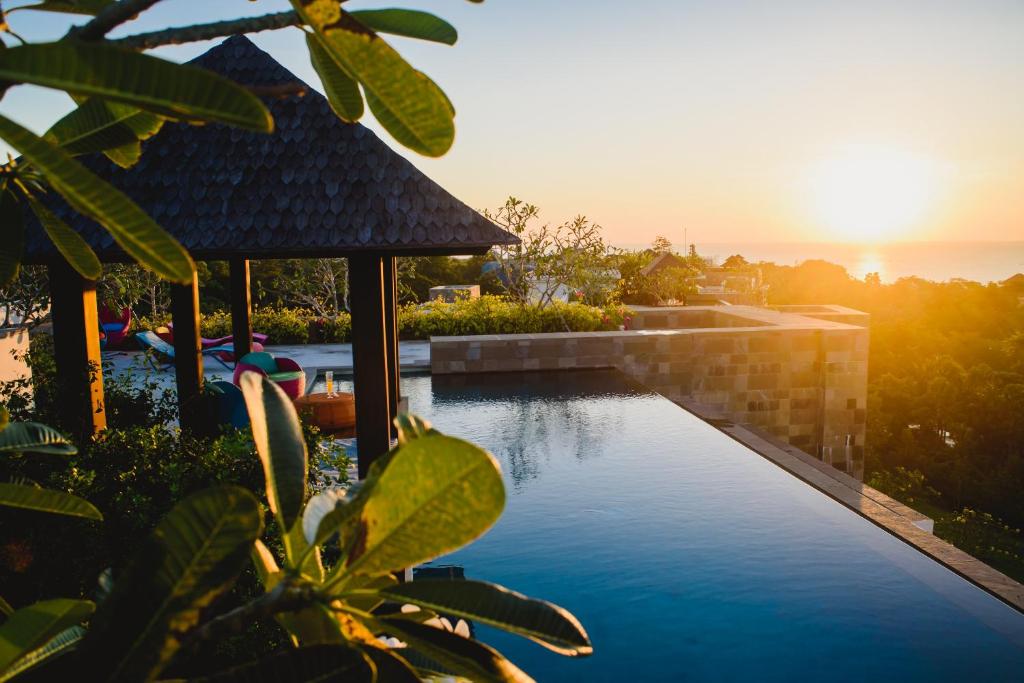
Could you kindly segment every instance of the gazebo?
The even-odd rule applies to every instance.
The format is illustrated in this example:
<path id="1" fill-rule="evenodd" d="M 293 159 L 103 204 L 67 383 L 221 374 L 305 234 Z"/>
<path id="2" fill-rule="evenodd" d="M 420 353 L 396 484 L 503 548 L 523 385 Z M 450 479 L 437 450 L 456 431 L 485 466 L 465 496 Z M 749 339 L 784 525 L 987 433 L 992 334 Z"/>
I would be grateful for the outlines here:
<path id="1" fill-rule="evenodd" d="M 515 238 L 455 198 L 361 125 L 341 122 L 326 100 L 243 36 L 233 36 L 192 62 L 251 88 L 264 98 L 275 119 L 275 133 L 268 135 L 213 124 L 200 126 L 168 122 L 160 133 L 143 143 L 142 159 L 130 169 L 120 168 L 99 154 L 84 158 L 85 165 L 126 193 L 187 248 L 195 260 L 227 260 L 230 265 L 232 329 L 238 358 L 248 351 L 252 333 L 249 270 L 250 259 L 345 257 L 349 260 L 357 443 L 361 477 L 373 460 L 389 449 L 399 397 L 395 256 L 483 254 L 493 245 L 515 243 Z M 25 262 L 49 265 L 55 355 L 69 410 L 80 416 L 83 433 L 104 428 L 102 377 L 88 371 L 100 362 L 95 283 L 82 278 L 63 261 L 34 219 L 30 217 Z M 203 379 L 197 280 L 188 285 L 171 285 L 177 387 L 181 422 L 184 427 L 195 425 Z M 106 231 L 68 207 L 55 194 L 46 199 L 54 211 L 80 233 L 105 263 L 129 260 Z"/>

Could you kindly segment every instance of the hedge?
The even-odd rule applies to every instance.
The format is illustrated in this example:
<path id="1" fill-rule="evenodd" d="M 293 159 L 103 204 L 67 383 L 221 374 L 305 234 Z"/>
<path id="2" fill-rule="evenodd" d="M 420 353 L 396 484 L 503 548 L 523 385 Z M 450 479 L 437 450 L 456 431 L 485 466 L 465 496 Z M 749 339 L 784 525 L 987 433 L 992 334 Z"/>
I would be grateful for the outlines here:
<path id="1" fill-rule="evenodd" d="M 401 306 L 398 311 L 399 338 L 405 340 L 423 340 L 436 336 L 616 330 L 630 312 L 621 306 L 604 309 L 579 303 L 553 303 L 543 308 L 509 301 L 500 296 L 486 295 L 479 298 L 448 303 L 439 300 L 422 304 L 409 304 Z M 269 344 L 339 343 L 351 341 L 351 316 L 344 312 L 333 318 L 322 318 L 303 308 L 260 308 L 253 312 L 253 330 L 269 335 Z M 216 338 L 231 335 L 231 321 L 229 311 L 219 311 L 201 317 L 201 334 L 205 337 Z M 138 329 L 155 329 L 154 320 L 141 319 L 137 321 Z"/>

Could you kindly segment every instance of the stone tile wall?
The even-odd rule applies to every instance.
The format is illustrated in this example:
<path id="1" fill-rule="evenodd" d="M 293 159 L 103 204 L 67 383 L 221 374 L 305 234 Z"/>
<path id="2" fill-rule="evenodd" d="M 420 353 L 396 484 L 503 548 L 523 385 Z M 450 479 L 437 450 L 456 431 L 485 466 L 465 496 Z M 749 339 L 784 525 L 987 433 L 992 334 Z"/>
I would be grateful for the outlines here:
<path id="1" fill-rule="evenodd" d="M 644 329 L 610 332 L 436 337 L 431 340 L 431 371 L 437 374 L 615 367 L 672 400 L 695 401 L 735 423 L 753 425 L 862 479 L 865 432 L 868 330 L 864 327 L 759 309 L 737 306 L 639 310 L 634 318 Z M 652 329 L 660 325 L 679 325 L 676 329 Z"/>

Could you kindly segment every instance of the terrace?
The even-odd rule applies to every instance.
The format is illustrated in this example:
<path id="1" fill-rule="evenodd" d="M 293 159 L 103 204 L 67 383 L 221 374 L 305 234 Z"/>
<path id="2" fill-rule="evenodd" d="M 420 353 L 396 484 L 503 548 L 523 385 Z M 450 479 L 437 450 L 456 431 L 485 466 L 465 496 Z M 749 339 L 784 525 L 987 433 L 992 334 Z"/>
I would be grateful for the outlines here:
<path id="1" fill-rule="evenodd" d="M 861 312 L 830 306 L 767 309 L 748 306 L 637 308 L 627 331 L 438 337 L 426 342 L 398 342 L 395 316 L 396 255 L 478 253 L 513 239 L 440 188 L 361 127 L 337 124 L 322 97 L 305 91 L 270 102 L 280 128 L 269 140 L 212 126 L 196 129 L 180 123 L 147 144 L 145 160 L 128 172 L 94 159 L 90 162 L 149 209 L 198 258 L 231 261 L 233 328 L 241 356 L 251 337 L 248 259 L 324 254 L 350 259 L 354 345 L 267 346 L 272 354 L 298 359 L 309 375 L 308 392 L 322 390 L 325 370 L 341 373 L 341 388 L 355 393 L 357 476 L 373 477 L 370 466 L 390 451 L 401 398 L 443 432 L 482 444 L 498 457 L 509 498 L 507 513 L 481 541 L 413 568 L 412 574 L 491 577 L 564 605 L 588 626 L 597 653 L 576 663 L 478 626 L 480 633 L 541 679 L 627 680 L 645 670 L 651 679 L 796 678 L 930 680 L 937 676 L 998 680 L 1019 665 L 1024 647 L 1024 587 L 929 534 L 929 519 L 863 484 L 868 322 Z M 88 364 L 100 361 L 94 286 L 63 265 L 35 228 L 27 258 L 51 267 L 56 358 L 72 411 L 82 418 L 83 438 L 103 427 L 103 376 L 88 379 Z M 198 285 L 174 286 L 175 385 L 184 430 L 197 425 L 196 402 L 208 377 L 224 371 L 204 366 L 200 352 Z M 295 85 L 298 80 L 243 38 L 231 38 L 197 62 L 255 86 Z M 105 235 L 58 203 L 55 207 L 107 260 L 124 258 Z M 193 182 L 178 173 L 177 150 L 194 155 L 191 165 L 212 167 L 213 181 Z M 133 372 L 142 358 L 136 351 L 110 356 L 116 373 Z M 350 152 L 338 158 L 309 157 L 331 135 L 329 150 Z"/>

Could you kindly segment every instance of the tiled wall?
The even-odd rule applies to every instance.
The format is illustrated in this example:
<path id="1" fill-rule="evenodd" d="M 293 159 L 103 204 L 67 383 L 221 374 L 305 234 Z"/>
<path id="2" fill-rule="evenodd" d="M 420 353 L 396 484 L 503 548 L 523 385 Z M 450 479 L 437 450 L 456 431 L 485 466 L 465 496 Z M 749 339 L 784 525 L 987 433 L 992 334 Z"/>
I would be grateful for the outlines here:
<path id="1" fill-rule="evenodd" d="M 703 310 L 638 311 L 633 321 L 645 329 L 613 332 L 437 337 L 431 339 L 431 370 L 437 374 L 577 368 L 615 367 L 669 398 L 695 400 L 737 423 L 756 426 L 812 454 L 824 453 L 824 458 L 861 479 L 863 475 L 868 334 L 867 328 L 744 307 L 731 307 L 725 311 Z M 656 325 L 681 325 L 682 329 L 646 329 Z M 696 321 L 716 327 L 688 327 Z M 747 319 L 746 327 L 736 323 Z"/>

